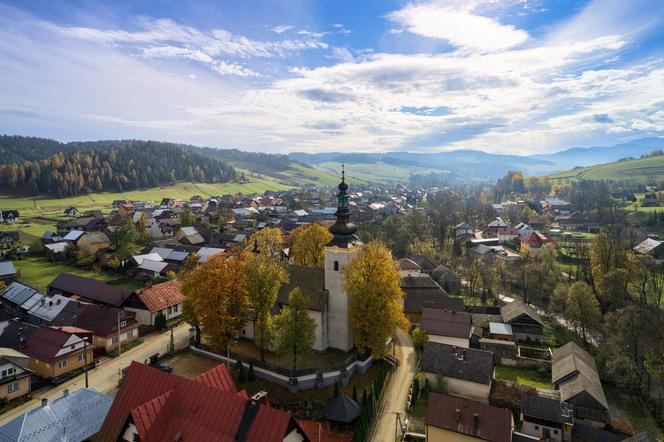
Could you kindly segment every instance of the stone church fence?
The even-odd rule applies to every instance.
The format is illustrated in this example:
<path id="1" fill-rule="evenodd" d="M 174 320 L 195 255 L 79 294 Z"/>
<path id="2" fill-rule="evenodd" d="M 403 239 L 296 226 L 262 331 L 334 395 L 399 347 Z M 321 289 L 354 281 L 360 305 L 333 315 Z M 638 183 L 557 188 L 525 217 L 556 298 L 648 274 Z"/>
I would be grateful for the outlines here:
<path id="1" fill-rule="evenodd" d="M 311 389 L 332 386 L 337 383 L 341 386 L 347 385 L 351 376 L 357 373 L 366 373 L 373 363 L 372 355 L 362 361 L 356 354 L 351 354 L 340 366 L 323 369 L 311 369 L 297 370 L 296 372 L 251 359 L 230 351 L 229 358 L 224 354 L 215 353 L 203 345 L 196 347 L 192 345 L 189 349 L 195 353 L 224 362 L 229 362 L 233 367 L 239 360 L 247 369 L 252 362 L 256 376 L 266 380 L 283 386 L 294 392 Z"/>

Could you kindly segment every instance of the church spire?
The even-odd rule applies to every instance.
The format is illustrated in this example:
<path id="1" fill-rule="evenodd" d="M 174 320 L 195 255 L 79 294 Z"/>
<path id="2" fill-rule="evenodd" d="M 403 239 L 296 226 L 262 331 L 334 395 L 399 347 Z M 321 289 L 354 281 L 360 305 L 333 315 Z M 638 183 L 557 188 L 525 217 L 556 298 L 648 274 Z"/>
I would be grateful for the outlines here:
<path id="1" fill-rule="evenodd" d="M 341 181 L 338 186 L 337 203 L 337 211 L 335 212 L 336 220 L 334 224 L 330 228 L 330 232 L 334 235 L 329 244 L 342 247 L 347 247 L 357 239 L 355 235 L 357 228 L 354 224 L 349 222 L 350 212 L 348 205 L 348 196 L 347 191 L 349 187 L 345 180 L 345 166 L 342 162 L 342 176 Z"/>

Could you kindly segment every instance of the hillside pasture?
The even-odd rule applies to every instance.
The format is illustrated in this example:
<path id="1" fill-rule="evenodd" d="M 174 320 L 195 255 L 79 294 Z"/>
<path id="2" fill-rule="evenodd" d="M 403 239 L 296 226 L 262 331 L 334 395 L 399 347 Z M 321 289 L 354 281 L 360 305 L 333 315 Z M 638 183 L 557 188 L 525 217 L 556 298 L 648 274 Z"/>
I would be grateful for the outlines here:
<path id="1" fill-rule="evenodd" d="M 646 183 L 650 179 L 659 180 L 664 178 L 664 156 L 653 157 L 615 162 L 587 167 L 574 169 L 549 176 L 549 180 L 560 181 L 564 181 L 584 179 L 593 180 L 634 181 Z"/>

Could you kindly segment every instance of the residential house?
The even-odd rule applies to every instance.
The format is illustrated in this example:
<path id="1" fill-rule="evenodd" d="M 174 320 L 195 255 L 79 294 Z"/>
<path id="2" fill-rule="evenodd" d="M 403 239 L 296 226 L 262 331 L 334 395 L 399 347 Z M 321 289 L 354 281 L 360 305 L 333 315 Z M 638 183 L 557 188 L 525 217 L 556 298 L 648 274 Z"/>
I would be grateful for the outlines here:
<path id="1" fill-rule="evenodd" d="M 574 342 L 570 342 L 554 350 L 552 360 L 552 381 L 560 393 L 560 399 L 574 407 L 574 414 L 577 419 L 584 419 L 603 423 L 607 422 L 607 415 L 608 405 L 593 357 Z"/>
<path id="2" fill-rule="evenodd" d="M 107 235 L 103 233 L 99 232 L 91 232 L 83 235 L 77 242 L 78 247 L 85 255 L 89 256 L 93 256 L 97 254 L 97 252 L 108 249 L 110 246 L 110 241 Z"/>
<path id="3" fill-rule="evenodd" d="M 462 311 L 434 309 L 432 308 L 423 308 L 420 327 L 426 332 L 429 337 L 429 342 L 433 342 L 442 343 L 467 349 L 470 345 L 470 339 L 472 327 L 472 323 L 471 314 Z"/>
<path id="4" fill-rule="evenodd" d="M 27 312 L 43 295 L 34 289 L 17 282 L 12 282 L 0 291 L 0 319 L 5 320 L 16 318 L 27 321 Z"/>
<path id="5" fill-rule="evenodd" d="M 514 241 L 519 239 L 519 230 L 515 228 L 506 227 L 504 228 L 497 229 L 497 236 L 500 244 L 501 243 Z"/>
<path id="6" fill-rule="evenodd" d="M 158 206 L 162 209 L 170 208 L 171 206 L 175 204 L 175 200 L 172 198 L 163 198 Z"/>
<path id="7" fill-rule="evenodd" d="M 418 265 L 422 273 L 430 275 L 437 266 L 427 258 L 423 256 L 412 256 L 408 258 Z"/>
<path id="8" fill-rule="evenodd" d="M 7 402 L 28 395 L 31 391 L 31 379 L 32 371 L 28 369 L 30 357 L 11 348 L 4 347 L 0 347 L 0 401 Z"/>
<path id="9" fill-rule="evenodd" d="M 556 442 L 571 442 L 574 423 L 573 409 L 568 403 L 552 398 L 540 396 L 536 394 L 522 394 L 520 404 L 520 408 L 521 432 L 534 437 L 538 440 Z"/>
<path id="10" fill-rule="evenodd" d="M 135 211 L 135 209 L 132 203 L 131 202 L 127 202 L 120 205 L 117 209 L 117 214 L 123 219 L 125 219 L 133 215 Z"/>
<path id="11" fill-rule="evenodd" d="M 466 238 L 474 237 L 474 228 L 465 221 L 455 226 L 455 238 L 458 240 L 462 240 Z"/>
<path id="12" fill-rule="evenodd" d="M 526 245 L 534 249 L 538 249 L 542 247 L 547 244 L 552 243 L 550 239 L 539 231 L 534 231 L 525 237 L 521 238 L 521 244 Z"/>
<path id="13" fill-rule="evenodd" d="M 9 348 L 16 350 L 21 351 L 24 346 L 25 341 L 39 328 L 35 326 L 15 319 L 12 319 L 0 322 L 0 347 Z"/>
<path id="14" fill-rule="evenodd" d="M 0 210 L 0 223 L 11 224 L 15 223 L 19 218 L 19 211 L 17 210 Z"/>
<path id="15" fill-rule="evenodd" d="M 404 312 L 411 323 L 419 324 L 422 319 L 422 312 L 424 308 L 428 308 L 452 310 L 461 312 L 465 311 L 462 298 L 456 297 L 450 297 L 432 278 L 427 275 L 421 275 L 419 276 L 407 276 L 401 278 L 401 288 L 405 295 L 403 299 Z"/>
<path id="16" fill-rule="evenodd" d="M 74 217 L 76 217 L 78 213 L 78 211 L 75 207 L 71 206 L 70 206 L 63 211 L 64 215 Z"/>
<path id="17" fill-rule="evenodd" d="M 57 255 L 61 254 L 65 252 L 70 243 L 62 241 L 58 241 L 60 242 L 55 242 L 47 244 L 44 244 L 44 248 L 45 248 L 47 252 L 46 251 L 47 255 L 49 253 L 53 255 Z"/>
<path id="18" fill-rule="evenodd" d="M 93 343 L 99 348 L 98 353 L 109 352 L 116 350 L 119 344 L 126 345 L 138 339 L 140 323 L 134 318 L 136 313 L 104 305 L 72 302 L 51 322 L 55 326 L 73 326 L 93 332 Z"/>
<path id="19" fill-rule="evenodd" d="M 175 235 L 176 239 L 179 243 L 191 245 L 201 245 L 205 243 L 205 240 L 197 230 L 196 228 L 192 227 L 181 227 L 176 231 Z"/>
<path id="20" fill-rule="evenodd" d="M 13 248 L 18 246 L 20 242 L 20 233 L 16 231 L 5 231 L 0 233 L 0 249 L 6 249 Z"/>
<path id="21" fill-rule="evenodd" d="M 533 308 L 519 300 L 515 300 L 512 302 L 508 303 L 501 307 L 500 311 L 504 324 L 510 324 L 515 341 L 520 342 L 541 342 L 543 335 L 543 328 L 544 324 L 538 313 Z"/>
<path id="22" fill-rule="evenodd" d="M 459 277 L 449 268 L 442 264 L 435 267 L 430 276 L 439 284 L 439 286 L 449 294 L 453 294 L 456 295 L 460 293 L 461 287 L 461 282 Z"/>
<path id="23" fill-rule="evenodd" d="M 139 273 L 138 277 L 147 280 L 154 280 L 160 277 L 167 277 L 169 272 L 173 272 L 177 273 L 179 271 L 179 267 L 177 265 L 163 261 L 156 261 L 145 259 L 141 263 L 138 267 Z"/>
<path id="24" fill-rule="evenodd" d="M 181 290 L 181 284 L 179 280 L 174 280 L 158 284 L 147 288 L 133 292 L 123 303 L 123 308 L 136 314 L 135 318 L 141 325 L 154 325 L 157 314 L 161 312 L 167 320 L 175 319 L 182 315 L 183 305 L 185 298 Z"/>
<path id="25" fill-rule="evenodd" d="M 11 261 L 7 261 L 5 262 L 0 262 L 0 281 L 5 283 L 7 285 L 17 280 L 18 276 L 18 272 Z"/>
<path id="26" fill-rule="evenodd" d="M 48 294 L 58 294 L 83 301 L 112 306 L 119 306 L 131 293 L 131 291 L 107 284 L 96 279 L 84 277 L 68 273 L 61 273 L 48 285 Z"/>
<path id="27" fill-rule="evenodd" d="M 492 406 L 485 403 L 450 396 L 432 392 L 428 397 L 425 423 L 426 427 L 426 441 L 431 442 L 479 441 L 502 442 L 511 442 L 514 429 L 514 421 L 511 412 L 507 409 Z"/>
<path id="28" fill-rule="evenodd" d="M 497 217 L 495 220 L 488 224 L 487 228 L 487 232 L 489 236 L 496 237 L 497 235 L 498 230 L 501 229 L 509 227 L 507 223 L 500 217 Z"/>
<path id="29" fill-rule="evenodd" d="M 87 232 L 101 232 L 106 228 L 107 224 L 100 213 L 91 213 L 91 214 L 78 217 L 70 220 L 57 222 L 56 227 L 59 234 L 64 234 L 73 230 L 79 230 Z"/>
<path id="30" fill-rule="evenodd" d="M 80 442 L 94 440 L 94 436 L 99 430 L 113 402 L 112 398 L 93 389 L 87 388 L 82 388 L 70 393 L 66 388 L 62 396 L 50 402 L 46 399 L 42 399 L 42 405 L 13 419 L 0 428 L 0 441 L 55 441 Z"/>
<path id="31" fill-rule="evenodd" d="M 211 442 L 222 441 L 309 442 L 308 438 L 295 419 L 288 413 L 272 408 L 265 398 L 256 400 L 249 398 L 245 390 L 238 392 L 228 368 L 225 364 L 220 364 L 192 380 L 180 377 L 133 361 L 130 366 L 99 433 L 95 438 L 95 442 L 136 441 L 184 441 Z"/>
<path id="32" fill-rule="evenodd" d="M 641 206 L 646 207 L 650 207 L 659 206 L 659 201 L 655 192 L 649 192 L 644 195 L 644 197 L 641 201 Z"/>
<path id="33" fill-rule="evenodd" d="M 513 227 L 518 230 L 519 234 L 519 238 L 524 238 L 531 234 L 533 231 L 534 233 L 534 228 L 527 224 L 522 222 L 520 222 Z"/>
<path id="34" fill-rule="evenodd" d="M 414 262 L 408 258 L 401 258 L 397 263 L 398 269 L 400 274 L 402 278 L 409 276 L 419 276 L 421 273 L 421 268 Z"/>
<path id="35" fill-rule="evenodd" d="M 421 361 L 421 368 L 425 378 L 435 386 L 438 381 L 438 377 L 441 377 L 449 394 L 468 399 L 488 403 L 495 370 L 494 353 L 487 351 L 460 347 L 434 342 L 426 342 Z"/>
<path id="36" fill-rule="evenodd" d="M 70 244 L 76 245 L 81 237 L 85 235 L 85 232 L 81 230 L 72 230 L 67 232 L 63 237 L 62 235 L 62 240 Z"/>
<path id="37" fill-rule="evenodd" d="M 664 259 L 664 243 L 660 241 L 656 240 L 652 238 L 648 238 L 633 248 L 636 253 L 643 255 L 649 255 L 654 257 L 655 259 L 660 260 Z"/>
<path id="38" fill-rule="evenodd" d="M 42 326 L 37 329 L 25 342 L 20 351 L 30 357 L 29 369 L 33 371 L 40 376 L 53 382 L 57 382 L 77 374 L 86 364 L 91 364 L 94 359 L 93 347 L 87 344 L 83 338 L 74 333 L 61 330 L 54 328 Z"/>
<path id="39" fill-rule="evenodd" d="M 555 217 L 555 221 L 559 224 L 560 228 L 564 228 L 568 230 L 574 230 L 579 229 L 583 227 L 587 227 L 591 222 L 581 211 L 575 211 L 569 214 L 559 214 Z"/>

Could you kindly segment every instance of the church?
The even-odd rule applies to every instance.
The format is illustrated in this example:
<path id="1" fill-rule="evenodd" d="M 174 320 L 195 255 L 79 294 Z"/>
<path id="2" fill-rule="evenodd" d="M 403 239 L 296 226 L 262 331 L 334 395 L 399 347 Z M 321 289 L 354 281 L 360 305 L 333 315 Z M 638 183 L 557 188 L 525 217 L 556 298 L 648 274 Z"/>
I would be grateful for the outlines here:
<path id="1" fill-rule="evenodd" d="M 344 289 L 345 279 L 341 271 L 357 254 L 361 245 L 356 235 L 357 227 L 350 222 L 350 212 L 348 202 L 348 185 L 345 181 L 345 172 L 342 167 L 342 179 L 338 186 L 336 220 L 330 228 L 333 238 L 324 248 L 324 265 L 322 269 L 289 265 L 288 269 L 290 276 L 289 282 L 281 287 L 273 313 L 288 305 L 288 295 L 294 288 L 298 288 L 309 297 L 309 315 L 317 323 L 314 350 L 321 351 L 335 349 L 347 352 L 353 348 L 353 343 L 349 319 L 349 299 Z M 254 335 L 255 317 L 250 317 L 243 330 L 243 337 L 253 339 Z"/>

